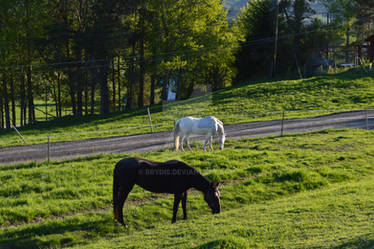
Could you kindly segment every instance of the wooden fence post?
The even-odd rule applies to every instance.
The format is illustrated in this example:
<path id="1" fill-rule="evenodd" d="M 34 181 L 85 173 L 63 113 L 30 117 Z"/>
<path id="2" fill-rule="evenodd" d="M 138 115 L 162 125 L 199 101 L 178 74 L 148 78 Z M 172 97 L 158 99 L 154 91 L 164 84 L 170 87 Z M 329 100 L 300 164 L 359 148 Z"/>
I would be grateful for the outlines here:
<path id="1" fill-rule="evenodd" d="M 285 113 L 286 112 L 282 111 L 282 115 L 281 128 L 281 136 L 283 136 L 284 128 L 284 117 Z"/>
<path id="2" fill-rule="evenodd" d="M 15 130 L 17 134 L 21 139 L 24 143 L 25 144 L 27 144 L 25 139 L 24 138 L 12 123 L 11 126 L 14 130 Z"/>
<path id="3" fill-rule="evenodd" d="M 48 135 L 47 140 L 47 161 L 49 165 L 50 159 L 50 138 Z"/>
<path id="4" fill-rule="evenodd" d="M 151 130 L 152 134 L 154 132 L 153 128 L 152 123 L 150 112 L 149 107 L 147 107 L 148 117 Z"/>

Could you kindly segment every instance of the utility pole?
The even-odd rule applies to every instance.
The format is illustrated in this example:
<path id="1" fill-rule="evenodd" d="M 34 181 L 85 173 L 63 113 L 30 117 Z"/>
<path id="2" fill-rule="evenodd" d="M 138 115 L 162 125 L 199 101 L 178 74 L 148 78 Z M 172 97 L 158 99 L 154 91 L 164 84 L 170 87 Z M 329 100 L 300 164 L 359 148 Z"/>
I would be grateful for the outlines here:
<path id="1" fill-rule="evenodd" d="M 302 74 L 298 60 L 296 50 L 296 45 L 297 43 L 295 41 L 296 36 L 294 32 L 293 44 L 292 48 L 294 57 L 295 58 L 295 62 L 297 69 L 300 80 L 301 79 L 303 78 Z M 288 29 L 291 29 L 291 24 L 287 9 L 285 7 L 283 10 L 285 14 L 287 21 L 287 25 Z"/>
<path id="2" fill-rule="evenodd" d="M 272 72 L 271 74 L 272 78 L 275 77 L 276 71 L 277 50 L 278 36 L 278 21 L 279 5 L 278 0 L 273 0 L 273 8 L 275 13 L 274 14 L 274 24 L 275 28 L 274 35 L 274 46 L 273 55 L 272 68 Z"/>
<path id="3" fill-rule="evenodd" d="M 328 11 L 326 14 L 326 23 L 327 29 L 329 29 L 330 23 L 330 14 Z M 329 34 L 329 39 L 327 41 L 327 48 L 326 55 L 326 59 L 329 60 L 329 44 L 330 36 Z"/>

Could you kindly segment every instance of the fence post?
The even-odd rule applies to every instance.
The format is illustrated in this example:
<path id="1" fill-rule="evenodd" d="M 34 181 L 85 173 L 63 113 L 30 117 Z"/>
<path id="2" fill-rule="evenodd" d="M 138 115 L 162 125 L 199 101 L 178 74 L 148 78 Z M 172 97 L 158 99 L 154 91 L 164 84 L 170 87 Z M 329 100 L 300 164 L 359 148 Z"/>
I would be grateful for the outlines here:
<path id="1" fill-rule="evenodd" d="M 50 159 L 50 138 L 48 135 L 47 140 L 48 140 L 47 143 L 47 161 L 49 165 Z"/>
<path id="2" fill-rule="evenodd" d="M 282 111 L 282 115 L 281 128 L 281 136 L 283 136 L 284 128 L 284 117 L 285 113 L 286 112 Z"/>
<path id="3" fill-rule="evenodd" d="M 368 111 L 366 108 L 365 112 L 365 116 L 366 128 L 367 131 L 369 129 L 368 120 Z"/>
<path id="4" fill-rule="evenodd" d="M 18 135 L 22 140 L 24 143 L 25 144 L 27 144 L 25 139 L 24 138 L 12 123 L 11 126 L 14 130 L 15 130 Z"/>
<path id="5" fill-rule="evenodd" d="M 154 132 L 152 124 L 150 112 L 149 107 L 147 107 L 148 117 L 151 130 L 152 134 Z"/>

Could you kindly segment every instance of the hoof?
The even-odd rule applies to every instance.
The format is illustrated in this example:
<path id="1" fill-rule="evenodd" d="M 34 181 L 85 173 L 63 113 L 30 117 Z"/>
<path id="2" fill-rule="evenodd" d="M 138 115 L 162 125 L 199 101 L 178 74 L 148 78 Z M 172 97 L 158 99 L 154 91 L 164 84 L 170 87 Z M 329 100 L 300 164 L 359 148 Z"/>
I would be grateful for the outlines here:
<path id="1" fill-rule="evenodd" d="M 126 223 L 122 222 L 119 223 L 124 227 L 127 228 L 128 226 Z"/>

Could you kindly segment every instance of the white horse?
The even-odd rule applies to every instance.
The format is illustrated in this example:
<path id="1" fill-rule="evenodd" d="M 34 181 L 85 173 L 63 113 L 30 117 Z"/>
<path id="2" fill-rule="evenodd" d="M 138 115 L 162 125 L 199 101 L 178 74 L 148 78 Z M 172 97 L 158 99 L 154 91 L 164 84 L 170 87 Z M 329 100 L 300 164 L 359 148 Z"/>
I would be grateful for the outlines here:
<path id="1" fill-rule="evenodd" d="M 175 150 L 179 150 L 179 137 L 181 137 L 181 150 L 184 151 L 183 146 L 184 139 L 186 138 L 186 143 L 189 150 L 191 150 L 189 143 L 189 137 L 191 133 L 196 134 L 206 135 L 204 144 L 203 149 L 205 152 L 207 143 L 210 142 L 210 148 L 213 150 L 212 144 L 213 140 L 213 136 L 218 134 L 219 136 L 220 149 L 224 149 L 225 135 L 223 125 L 221 121 L 216 118 L 212 116 L 201 118 L 185 117 L 180 119 L 176 122 L 173 130 L 174 132 L 174 138 Z"/>

